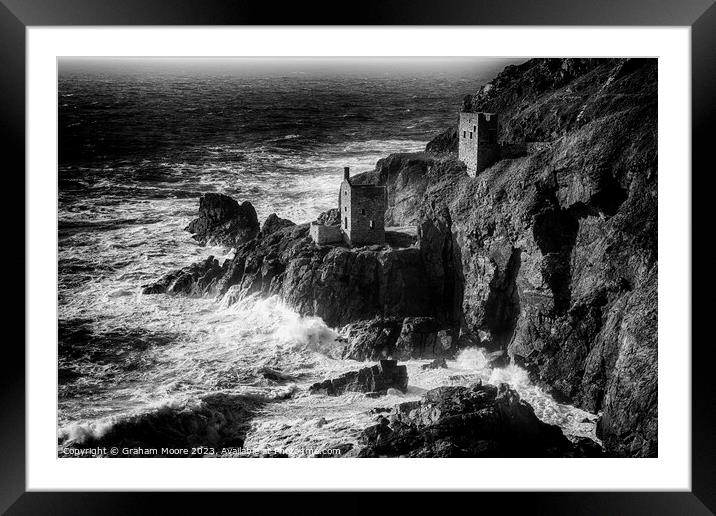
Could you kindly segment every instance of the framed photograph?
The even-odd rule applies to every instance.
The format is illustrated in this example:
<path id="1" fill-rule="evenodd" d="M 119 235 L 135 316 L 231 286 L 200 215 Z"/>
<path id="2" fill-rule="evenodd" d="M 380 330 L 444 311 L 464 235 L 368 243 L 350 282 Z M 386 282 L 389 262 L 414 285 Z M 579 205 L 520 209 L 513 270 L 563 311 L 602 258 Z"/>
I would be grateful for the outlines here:
<path id="1" fill-rule="evenodd" d="M 223 2 L 122 2 L 1 0 L 5 156 L 12 157 L 10 197 L 24 200 L 24 235 L 25 263 L 24 348 L 10 342 L 4 385 L 3 508 L 8 514 L 126 512 L 197 512 L 217 490 L 242 498 L 259 491 L 350 492 L 352 510 L 363 512 L 375 491 L 462 491 L 504 509 L 503 496 L 516 500 L 515 511 L 541 509 L 546 514 L 712 514 L 716 505 L 709 345 L 692 337 L 692 169 L 707 167 L 716 85 L 716 7 L 709 1 L 623 3 L 608 6 L 552 0 L 537 6 L 526 2 L 413 4 L 363 3 L 349 19 L 315 9 Z M 424 505 L 415 497 L 402 510 Z M 289 506 L 306 503 L 296 492 Z"/>

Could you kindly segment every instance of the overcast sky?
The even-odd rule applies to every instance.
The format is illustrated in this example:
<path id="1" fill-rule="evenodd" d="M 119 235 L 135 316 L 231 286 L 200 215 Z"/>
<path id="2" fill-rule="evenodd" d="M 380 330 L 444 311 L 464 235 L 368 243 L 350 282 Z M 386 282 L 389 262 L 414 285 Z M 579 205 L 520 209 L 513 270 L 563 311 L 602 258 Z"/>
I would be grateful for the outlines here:
<path id="1" fill-rule="evenodd" d="M 78 71 L 91 71 L 143 73 L 170 72 L 183 73 L 233 73 L 251 72 L 284 74 L 289 73 L 368 73 L 391 73 L 417 75 L 441 73 L 459 74 L 486 71 L 492 71 L 496 73 L 508 64 L 524 62 L 527 58 L 451 57 L 257 57 L 227 58 L 223 57 L 183 58 L 150 57 L 110 58 L 72 58 L 58 58 L 59 73 Z"/>

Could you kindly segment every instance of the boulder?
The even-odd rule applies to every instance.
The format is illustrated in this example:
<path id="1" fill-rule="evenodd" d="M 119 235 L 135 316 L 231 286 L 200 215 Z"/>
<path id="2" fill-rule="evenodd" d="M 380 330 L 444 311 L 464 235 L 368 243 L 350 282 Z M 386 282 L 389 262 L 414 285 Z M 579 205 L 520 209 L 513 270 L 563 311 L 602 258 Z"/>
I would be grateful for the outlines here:
<path id="1" fill-rule="evenodd" d="M 363 431 L 359 439 L 363 447 L 359 453 L 360 457 L 400 456 L 415 457 L 560 457 L 599 456 L 602 452 L 596 444 L 590 445 L 584 442 L 576 445 L 569 441 L 557 426 L 546 424 L 538 419 L 530 405 L 523 401 L 515 391 L 505 384 L 496 387 L 477 383 L 471 387 L 441 387 L 428 391 L 420 401 L 413 401 L 397 405 L 388 416 Z"/>
<path id="2" fill-rule="evenodd" d="M 195 263 L 189 266 L 169 273 L 163 276 L 156 282 L 142 286 L 142 294 L 185 294 L 197 296 L 213 293 L 213 286 L 216 279 L 222 274 L 223 270 L 218 261 L 218 260 L 211 256 L 200 262 Z"/>
<path id="3" fill-rule="evenodd" d="M 395 388 L 402 392 L 406 392 L 408 384 L 407 366 L 403 365 L 398 365 L 396 360 L 380 360 L 377 365 L 346 373 L 336 378 L 313 384 L 309 388 L 310 394 L 323 394 L 334 396 L 349 392 L 357 392 L 387 394 L 388 389 Z"/>
<path id="4" fill-rule="evenodd" d="M 262 225 L 260 233 L 262 237 L 266 236 L 279 230 L 291 226 L 295 226 L 295 223 L 290 220 L 278 217 L 275 213 L 270 214 Z"/>
<path id="5" fill-rule="evenodd" d="M 234 247 L 255 237 L 259 231 L 259 225 L 256 211 L 248 200 L 240 204 L 234 199 L 224 194 L 206 193 L 200 199 L 198 217 L 188 224 L 185 230 L 193 234 L 193 238 L 202 245 L 217 245 L 229 247 Z"/>

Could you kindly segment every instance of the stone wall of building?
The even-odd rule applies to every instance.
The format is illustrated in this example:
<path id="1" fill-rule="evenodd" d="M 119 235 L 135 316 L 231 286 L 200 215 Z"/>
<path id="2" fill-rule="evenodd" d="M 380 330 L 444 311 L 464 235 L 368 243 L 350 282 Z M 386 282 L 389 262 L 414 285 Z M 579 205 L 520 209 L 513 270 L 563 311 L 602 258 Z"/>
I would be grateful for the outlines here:
<path id="1" fill-rule="evenodd" d="M 339 226 L 334 226 L 316 223 L 317 222 L 312 222 L 309 229 L 309 234 L 315 243 L 321 245 L 343 242 L 343 235 Z"/>
<path id="2" fill-rule="evenodd" d="M 477 113 L 460 113 L 460 119 L 458 131 L 459 144 L 458 151 L 459 160 L 463 162 L 466 166 L 468 175 L 472 177 L 476 176 L 477 158 L 477 138 L 476 140 Z"/>
<path id="3" fill-rule="evenodd" d="M 493 113 L 473 113 L 461 112 L 458 134 L 459 142 L 458 153 L 459 159 L 465 163 L 468 175 L 474 177 L 495 162 L 499 156 L 499 147 L 497 141 L 498 115 Z"/>
<path id="4" fill-rule="evenodd" d="M 350 227 L 348 233 L 350 245 L 373 244 L 381 244 L 385 242 L 384 217 L 387 205 L 386 193 L 383 186 L 356 185 L 351 187 L 349 218 Z"/>
<path id="5" fill-rule="evenodd" d="M 345 235 L 350 234 L 351 224 L 351 185 L 349 180 L 345 179 L 340 186 L 339 200 L 340 228 Z"/>

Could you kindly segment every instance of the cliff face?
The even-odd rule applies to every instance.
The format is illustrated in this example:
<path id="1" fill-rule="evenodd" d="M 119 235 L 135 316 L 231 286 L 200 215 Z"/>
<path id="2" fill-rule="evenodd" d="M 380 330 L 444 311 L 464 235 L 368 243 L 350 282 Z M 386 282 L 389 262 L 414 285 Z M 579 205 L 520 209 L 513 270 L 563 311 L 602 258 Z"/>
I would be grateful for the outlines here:
<path id="1" fill-rule="evenodd" d="M 381 161 L 370 177 L 388 185 L 391 224 L 419 223 L 419 243 L 431 285 L 442 307 L 460 326 L 462 344 L 475 343 L 491 349 L 505 349 L 558 397 L 594 412 L 603 411 L 599 429 L 609 451 L 616 454 L 650 456 L 657 453 L 657 60 L 549 60 L 535 60 L 509 68 L 475 94 L 465 99 L 465 109 L 500 113 L 500 140 L 542 142 L 532 154 L 501 161 L 471 180 L 455 157 L 456 135 L 453 128 L 436 137 L 423 155 L 397 155 Z"/>

